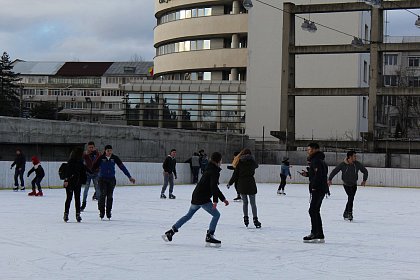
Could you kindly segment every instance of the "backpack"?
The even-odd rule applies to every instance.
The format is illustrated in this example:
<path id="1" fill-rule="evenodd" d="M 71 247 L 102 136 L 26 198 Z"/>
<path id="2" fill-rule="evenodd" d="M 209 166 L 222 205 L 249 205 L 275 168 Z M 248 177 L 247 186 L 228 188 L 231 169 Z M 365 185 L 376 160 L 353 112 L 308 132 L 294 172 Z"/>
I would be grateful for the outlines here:
<path id="1" fill-rule="evenodd" d="M 65 180 L 66 179 L 67 171 L 68 163 L 66 162 L 61 164 L 58 171 L 59 177 L 61 180 Z"/>

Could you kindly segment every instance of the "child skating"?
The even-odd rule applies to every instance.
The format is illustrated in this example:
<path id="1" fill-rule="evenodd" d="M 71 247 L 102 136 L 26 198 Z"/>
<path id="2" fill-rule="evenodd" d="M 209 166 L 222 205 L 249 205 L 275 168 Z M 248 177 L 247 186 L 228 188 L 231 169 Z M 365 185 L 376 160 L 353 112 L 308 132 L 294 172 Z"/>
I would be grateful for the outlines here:
<path id="1" fill-rule="evenodd" d="M 281 182 L 277 191 L 277 194 L 282 195 L 286 195 L 284 189 L 286 185 L 286 180 L 288 175 L 291 180 L 290 164 L 287 157 L 285 158 L 284 158 L 282 162 L 280 175 L 281 179 Z"/>
<path id="2" fill-rule="evenodd" d="M 41 189 L 41 184 L 40 184 L 45 175 L 44 169 L 42 167 L 38 158 L 39 157 L 34 156 L 31 158 L 33 165 L 33 166 L 28 172 L 27 177 L 29 177 L 34 171 L 36 175 L 32 182 L 31 181 L 32 187 L 32 192 L 28 193 L 28 196 L 43 196 L 42 187 Z M 36 187 L 38 187 L 38 192 L 36 192 Z"/>

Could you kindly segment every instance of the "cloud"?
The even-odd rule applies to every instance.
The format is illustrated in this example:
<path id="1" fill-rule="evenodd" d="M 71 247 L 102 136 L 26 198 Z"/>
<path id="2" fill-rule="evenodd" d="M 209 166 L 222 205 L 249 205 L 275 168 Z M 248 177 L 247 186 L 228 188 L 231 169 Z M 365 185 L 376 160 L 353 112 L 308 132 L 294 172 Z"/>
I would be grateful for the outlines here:
<path id="1" fill-rule="evenodd" d="M 155 24 L 154 11 L 154 2 L 149 0 L 74 0 L 70 1 L 64 0 L 44 0 L 40 1 L 26 0 L 14 0 L 3 6 L 0 12 L 0 43 L 1 51 L 7 51 L 13 59 L 63 61 L 75 59 L 89 61 L 128 61 L 135 54 L 147 60 L 152 60 L 154 56 L 153 39 L 153 29 Z"/>

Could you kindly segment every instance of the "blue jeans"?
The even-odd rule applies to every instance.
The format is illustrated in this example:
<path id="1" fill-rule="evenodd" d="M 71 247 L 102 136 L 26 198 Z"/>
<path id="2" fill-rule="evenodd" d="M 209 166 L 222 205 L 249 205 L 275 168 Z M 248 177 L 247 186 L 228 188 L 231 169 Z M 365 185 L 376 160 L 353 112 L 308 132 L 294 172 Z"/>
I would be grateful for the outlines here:
<path id="1" fill-rule="evenodd" d="M 84 203 L 86 203 L 89 189 L 90 187 L 90 182 L 93 181 L 94 189 L 95 187 L 96 197 L 99 198 L 100 196 L 100 190 L 98 186 L 98 174 L 91 174 L 87 173 L 87 179 L 86 184 L 84 184 L 83 200 L 81 201 Z"/>
<path id="2" fill-rule="evenodd" d="M 187 214 L 179 219 L 173 226 L 176 230 L 177 230 L 188 221 L 189 221 L 196 212 L 198 209 L 202 208 L 211 215 L 213 216 L 209 226 L 209 232 L 213 234 L 215 232 L 218 221 L 220 217 L 220 212 L 215 208 L 213 208 L 213 204 L 210 202 L 207 203 L 202 205 L 199 205 L 191 204 L 190 208 Z"/>
<path id="3" fill-rule="evenodd" d="M 169 175 L 164 174 L 164 183 L 162 188 L 161 193 L 164 194 L 169 182 L 169 194 L 171 194 L 173 193 L 174 183 L 174 175 L 173 173 L 167 174 Z"/>

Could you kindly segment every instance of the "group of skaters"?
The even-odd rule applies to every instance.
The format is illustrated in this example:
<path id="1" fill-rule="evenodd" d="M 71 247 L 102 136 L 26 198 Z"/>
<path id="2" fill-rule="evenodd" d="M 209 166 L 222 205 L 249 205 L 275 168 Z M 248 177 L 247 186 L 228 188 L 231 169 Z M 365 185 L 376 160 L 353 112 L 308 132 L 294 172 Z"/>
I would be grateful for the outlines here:
<path id="1" fill-rule="evenodd" d="M 61 171 L 66 191 L 66 199 L 63 220 L 68 221 L 71 201 L 74 195 L 76 217 L 77 223 L 82 221 L 80 213 L 85 209 L 90 185 L 92 181 L 95 188 L 94 198 L 98 200 L 99 216 L 102 220 L 105 216 L 110 219 L 112 215 L 113 194 L 116 183 L 115 172 L 116 164 L 134 185 L 135 181 L 119 157 L 113 154 L 112 145 L 106 145 L 102 154 L 95 147 L 94 142 L 88 142 L 86 152 L 81 148 L 76 148 L 72 151 L 69 159 Z M 368 171 L 357 159 L 356 151 L 349 151 L 345 159 L 328 175 L 328 167 L 325 161 L 325 156 L 317 143 L 310 143 L 307 148 L 308 161 L 308 167 L 299 174 L 309 178 L 310 205 L 309 212 L 312 227 L 310 234 L 303 238 L 303 242 L 314 243 L 325 243 L 320 210 L 324 198 L 329 192 L 329 187 L 332 183 L 332 179 L 341 171 L 343 184 L 348 199 L 343 215 L 344 219 L 352 221 L 353 217 L 353 203 L 357 188 L 358 175 L 359 171 L 363 173 L 363 179 L 361 185 L 365 186 L 368 175 Z M 219 247 L 222 243 L 214 237 L 220 214 L 217 208 L 219 200 L 228 206 L 229 202 L 219 188 L 219 181 L 222 159 L 222 155 L 218 152 L 214 152 L 208 161 L 205 151 L 201 150 L 188 161 L 194 170 L 193 179 L 197 181 L 195 188 L 192 194 L 191 204 L 188 212 L 177 221 L 171 227 L 162 237 L 166 241 L 172 241 L 174 234 L 201 208 L 208 212 L 212 217 L 205 239 L 207 245 Z M 252 219 L 255 228 L 261 228 L 261 223 L 258 218 L 256 200 L 257 186 L 255 179 L 255 170 L 259 167 L 249 148 L 235 154 L 232 164 L 228 168 L 234 171 L 226 187 L 234 185 L 237 192 L 236 201 L 243 201 L 243 222 L 247 228 L 249 224 L 249 204 L 251 205 Z M 176 149 L 172 149 L 163 163 L 163 182 L 160 198 L 166 199 L 165 193 L 169 183 L 169 199 L 175 199 L 174 191 L 174 179 L 177 179 L 176 164 Z M 34 156 L 32 160 L 33 166 L 28 175 L 35 171 L 36 176 L 32 181 L 32 192 L 28 195 L 42 196 L 41 182 L 45 174 L 38 158 Z M 24 190 L 23 174 L 25 170 L 25 157 L 21 149 L 16 149 L 16 157 L 11 167 L 15 167 L 15 190 L 19 189 L 18 177 L 21 181 L 21 189 Z M 277 193 L 285 195 L 286 178 L 291 178 L 289 158 L 283 158 L 280 173 L 281 181 Z M 80 201 L 82 186 L 84 186 L 82 205 Z M 199 181 L 197 173 L 201 170 L 202 175 Z"/>

